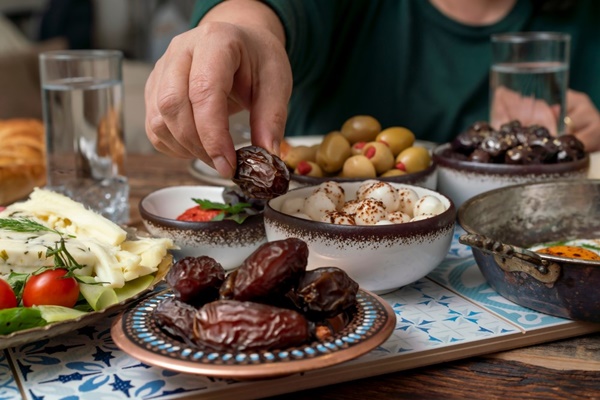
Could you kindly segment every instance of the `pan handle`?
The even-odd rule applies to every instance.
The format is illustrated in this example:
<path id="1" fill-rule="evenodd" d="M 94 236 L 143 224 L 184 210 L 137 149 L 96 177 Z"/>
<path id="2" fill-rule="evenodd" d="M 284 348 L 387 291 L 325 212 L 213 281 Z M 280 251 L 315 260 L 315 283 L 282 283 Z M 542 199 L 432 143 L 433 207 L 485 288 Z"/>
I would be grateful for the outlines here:
<path id="1" fill-rule="evenodd" d="M 509 245 L 489 238 L 483 235 L 475 234 L 464 234 L 459 237 L 459 242 L 466 245 L 477 248 L 486 253 L 494 255 L 495 260 L 500 268 L 508 272 L 524 272 L 539 281 L 546 284 L 553 284 L 559 278 L 561 268 L 558 264 L 542 258 L 535 252 L 516 246 Z"/>

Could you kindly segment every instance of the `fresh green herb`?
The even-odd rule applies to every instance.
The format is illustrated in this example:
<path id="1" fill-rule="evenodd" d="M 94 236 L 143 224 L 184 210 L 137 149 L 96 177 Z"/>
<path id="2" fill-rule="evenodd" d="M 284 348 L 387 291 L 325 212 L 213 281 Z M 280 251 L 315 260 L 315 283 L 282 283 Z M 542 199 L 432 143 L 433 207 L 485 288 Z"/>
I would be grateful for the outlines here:
<path id="1" fill-rule="evenodd" d="M 20 299 L 22 296 L 23 289 L 26 281 L 30 275 L 29 273 L 21 273 L 11 272 L 8 277 L 7 281 L 11 286 L 17 298 Z"/>
<path id="2" fill-rule="evenodd" d="M 46 231 L 55 233 L 59 234 L 61 233 L 51 228 L 45 226 L 39 223 L 26 218 L 17 218 L 13 219 L 5 218 L 0 218 L 0 229 L 3 229 L 16 232 L 28 232 L 33 233 Z"/>
<path id="3" fill-rule="evenodd" d="M 195 202 L 204 210 L 220 210 L 221 212 L 211 219 L 211 221 L 233 220 L 239 224 L 243 223 L 247 217 L 255 214 L 251 204 L 250 203 L 240 202 L 233 205 L 221 203 L 217 203 L 203 199 L 191 199 Z"/>
<path id="4" fill-rule="evenodd" d="M 582 244 L 581 247 L 598 252 L 599 250 L 600 252 L 600 247 L 590 244 Z"/>
<path id="5" fill-rule="evenodd" d="M 20 217 L 22 218 L 0 218 L 0 229 L 17 232 L 24 233 L 54 232 L 62 237 L 65 235 L 64 234 L 54 229 L 48 227 L 35 221 L 26 218 Z M 69 237 L 74 237 L 76 236 L 70 235 L 66 235 Z"/>
<path id="6" fill-rule="evenodd" d="M 27 233 L 52 232 L 58 234 L 61 239 L 52 247 L 46 246 L 47 249 L 45 255 L 46 258 L 53 258 L 54 265 L 51 267 L 42 267 L 30 274 L 23 274 L 11 273 L 9 277 L 9 281 L 17 297 L 21 297 L 24 285 L 30 275 L 36 275 L 48 270 L 63 268 L 67 270 L 65 277 L 73 277 L 79 281 L 79 277 L 72 272 L 78 269 L 84 268 L 84 265 L 79 264 L 70 253 L 66 247 L 64 234 L 56 230 L 43 225 L 35 221 L 25 218 L 8 219 L 4 218 L 0 218 L 0 229 L 8 230 L 16 232 Z M 39 258 L 43 257 L 41 253 L 37 257 Z M 67 235 L 70 237 L 76 237 L 72 235 Z"/>

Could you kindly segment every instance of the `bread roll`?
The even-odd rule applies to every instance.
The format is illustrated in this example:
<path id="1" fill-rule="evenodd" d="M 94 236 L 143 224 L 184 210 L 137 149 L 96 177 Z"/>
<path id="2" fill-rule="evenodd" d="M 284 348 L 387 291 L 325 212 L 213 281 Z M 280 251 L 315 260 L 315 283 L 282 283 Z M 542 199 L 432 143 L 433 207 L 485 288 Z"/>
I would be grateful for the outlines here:
<path id="1" fill-rule="evenodd" d="M 44 186 L 46 178 L 46 166 L 44 128 L 42 122 L 36 119 L 9 119 L 0 121 L 0 205 L 6 205 L 26 197 L 35 186 Z"/>

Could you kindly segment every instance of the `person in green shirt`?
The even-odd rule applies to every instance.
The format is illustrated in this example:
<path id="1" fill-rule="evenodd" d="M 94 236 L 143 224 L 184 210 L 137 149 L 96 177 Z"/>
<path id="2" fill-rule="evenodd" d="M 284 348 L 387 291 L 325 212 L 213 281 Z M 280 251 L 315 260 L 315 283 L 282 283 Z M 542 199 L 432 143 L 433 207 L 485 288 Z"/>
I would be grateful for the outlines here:
<path id="1" fill-rule="evenodd" d="M 222 176 L 231 177 L 234 173 L 235 153 L 228 127 L 228 116 L 244 109 L 249 110 L 252 143 L 277 154 L 284 135 L 321 135 L 340 128 L 344 121 L 353 115 L 372 115 L 383 127 L 404 126 L 413 131 L 418 139 L 442 143 L 449 141 L 474 122 L 489 119 L 489 70 L 491 62 L 490 34 L 517 31 L 559 31 L 572 35 L 570 89 L 567 97 L 571 131 L 585 144 L 588 151 L 600 150 L 600 4 L 592 0 L 567 1 L 503 0 L 278 0 L 203 0 L 197 2 L 193 18 L 195 28 L 175 38 L 152 72 L 146 86 L 147 136 L 158 150 L 177 157 L 198 158 L 214 166 Z"/>

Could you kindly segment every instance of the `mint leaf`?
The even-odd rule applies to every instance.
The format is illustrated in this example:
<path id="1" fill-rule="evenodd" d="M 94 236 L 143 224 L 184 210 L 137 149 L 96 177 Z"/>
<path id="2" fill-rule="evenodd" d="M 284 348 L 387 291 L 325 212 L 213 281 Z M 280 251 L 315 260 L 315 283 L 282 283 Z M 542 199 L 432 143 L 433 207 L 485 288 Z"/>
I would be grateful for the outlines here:
<path id="1" fill-rule="evenodd" d="M 252 206 L 252 204 L 243 202 L 237 203 L 233 205 L 213 202 L 208 200 L 191 198 L 192 200 L 198 204 L 203 210 L 219 210 L 223 211 L 211 219 L 211 221 L 233 220 L 239 224 L 243 223 L 245 219 L 252 215 L 256 215 L 258 212 Z"/>
<path id="2" fill-rule="evenodd" d="M 230 205 L 221 203 L 216 203 L 208 200 L 202 199 L 195 199 L 191 199 L 198 204 L 202 209 L 207 210 L 221 210 L 229 214 L 236 214 L 241 212 L 245 209 L 251 207 L 251 204 L 247 203 L 238 203 L 234 205 Z"/>

